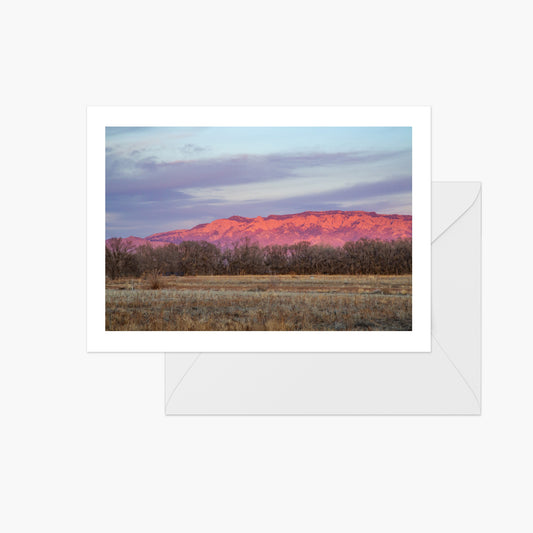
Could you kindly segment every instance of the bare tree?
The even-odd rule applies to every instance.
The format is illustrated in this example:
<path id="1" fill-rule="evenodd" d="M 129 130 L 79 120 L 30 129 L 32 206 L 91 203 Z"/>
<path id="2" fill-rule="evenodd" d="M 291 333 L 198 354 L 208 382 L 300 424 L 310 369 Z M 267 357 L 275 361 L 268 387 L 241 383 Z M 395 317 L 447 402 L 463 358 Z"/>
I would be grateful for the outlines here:
<path id="1" fill-rule="evenodd" d="M 310 242 L 304 241 L 290 245 L 274 245 L 262 247 L 248 239 L 235 243 L 230 248 L 222 249 L 207 241 L 184 241 L 177 245 L 170 244 L 156 249 L 149 244 L 134 249 L 129 243 L 121 239 L 111 239 L 106 246 L 106 274 L 113 279 L 126 275 L 137 275 L 156 271 L 165 275 L 268 274 L 349 274 L 353 275 L 370 274 L 409 274 L 412 270 L 412 240 L 383 241 L 362 239 L 354 242 L 347 242 L 341 247 L 318 244 L 312 246 Z"/>
<path id="2" fill-rule="evenodd" d="M 137 275 L 139 270 L 137 259 L 133 252 L 135 247 L 130 243 L 120 238 L 111 238 L 106 245 L 106 275 L 113 279 L 127 275 Z"/>

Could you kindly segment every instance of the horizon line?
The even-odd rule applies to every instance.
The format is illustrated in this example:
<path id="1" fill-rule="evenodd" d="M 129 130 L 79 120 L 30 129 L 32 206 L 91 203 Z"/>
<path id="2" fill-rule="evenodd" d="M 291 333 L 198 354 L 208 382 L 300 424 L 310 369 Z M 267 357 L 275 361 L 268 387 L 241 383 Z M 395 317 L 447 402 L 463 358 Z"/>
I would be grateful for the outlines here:
<path id="1" fill-rule="evenodd" d="M 326 210 L 322 211 L 312 210 L 308 210 L 296 213 L 276 214 L 272 214 L 265 216 L 259 215 L 255 217 L 247 217 L 239 215 L 233 215 L 229 217 L 224 217 L 211 220 L 213 221 L 197 224 L 188 228 L 179 228 L 151 233 L 144 237 L 137 237 L 136 235 L 132 235 L 116 237 L 110 237 L 106 238 L 106 241 L 114 238 L 120 238 L 124 239 L 133 237 L 136 238 L 147 239 L 152 236 L 179 231 L 190 231 L 200 227 L 202 227 L 221 220 L 248 221 L 259 219 L 267 220 L 268 219 L 313 214 L 353 213 L 361 213 L 380 216 L 391 217 L 408 217 L 412 219 L 412 214 L 388 213 L 379 213 L 375 211 L 355 210 L 338 210 Z"/>

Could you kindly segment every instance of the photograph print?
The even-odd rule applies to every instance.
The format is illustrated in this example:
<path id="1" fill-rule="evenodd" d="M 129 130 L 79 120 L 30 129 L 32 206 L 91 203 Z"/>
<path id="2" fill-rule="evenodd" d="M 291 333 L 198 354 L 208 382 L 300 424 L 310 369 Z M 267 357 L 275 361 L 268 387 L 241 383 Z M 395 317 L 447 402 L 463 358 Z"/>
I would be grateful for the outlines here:
<path id="1" fill-rule="evenodd" d="M 105 129 L 105 331 L 411 331 L 412 325 L 412 127 L 113 127 Z"/>

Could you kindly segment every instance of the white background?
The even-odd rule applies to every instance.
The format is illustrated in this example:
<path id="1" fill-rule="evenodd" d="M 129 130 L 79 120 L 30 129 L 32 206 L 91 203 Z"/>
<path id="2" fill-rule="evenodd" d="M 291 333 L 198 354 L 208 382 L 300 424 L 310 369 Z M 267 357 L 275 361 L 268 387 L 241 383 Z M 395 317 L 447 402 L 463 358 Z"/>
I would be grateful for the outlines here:
<path id="1" fill-rule="evenodd" d="M 530 51 L 533 44 L 526 2 L 489 3 L 468 1 L 428 2 L 226 2 L 43 2 L 11 3 L 2 13 L 1 179 L 2 285 L 0 491 L 0 529 L 10 532 L 297 532 L 530 532 L 533 470 L 531 308 L 529 244 L 532 166 Z M 87 355 L 85 346 L 85 106 L 106 105 L 273 104 L 304 105 L 431 105 L 433 109 L 433 180 L 482 180 L 484 185 L 484 295 L 483 414 L 479 417 L 368 417 L 164 418 L 162 355 Z"/>

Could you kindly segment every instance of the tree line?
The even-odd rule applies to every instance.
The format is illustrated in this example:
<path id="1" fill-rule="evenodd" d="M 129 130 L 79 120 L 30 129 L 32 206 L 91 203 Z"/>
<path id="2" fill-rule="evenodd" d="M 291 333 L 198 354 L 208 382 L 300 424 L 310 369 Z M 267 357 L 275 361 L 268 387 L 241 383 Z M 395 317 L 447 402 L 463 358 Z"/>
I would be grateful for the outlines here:
<path id="1" fill-rule="evenodd" d="M 390 275 L 410 274 L 412 270 L 412 241 L 408 239 L 388 241 L 362 239 L 354 242 L 348 242 L 339 247 L 317 244 L 313 245 L 305 240 L 291 245 L 273 245 L 263 246 L 245 239 L 224 249 L 205 241 L 186 241 L 155 248 L 148 244 L 135 248 L 123 239 L 118 238 L 110 240 L 106 246 L 106 275 L 112 279 L 127 276 L 140 276 L 147 273 L 167 275 L 233 275 L 256 274 L 376 274 Z"/>

